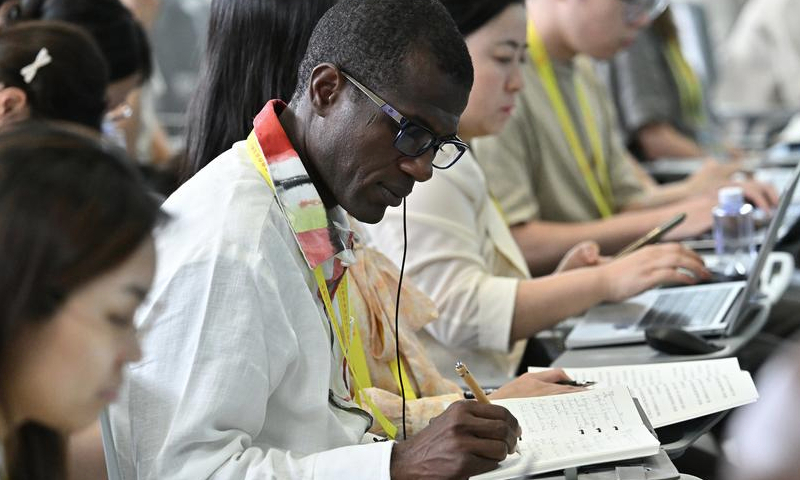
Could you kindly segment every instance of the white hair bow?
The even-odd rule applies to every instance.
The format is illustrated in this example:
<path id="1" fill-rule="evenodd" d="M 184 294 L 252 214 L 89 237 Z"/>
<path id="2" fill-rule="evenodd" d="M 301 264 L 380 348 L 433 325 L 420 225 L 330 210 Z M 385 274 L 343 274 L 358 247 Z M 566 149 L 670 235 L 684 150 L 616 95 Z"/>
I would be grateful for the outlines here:
<path id="1" fill-rule="evenodd" d="M 40 68 L 49 64 L 52 62 L 52 58 L 49 54 L 47 48 L 41 48 L 38 53 L 34 61 L 30 64 L 22 68 L 20 72 L 26 84 L 30 84 L 32 82 Z"/>

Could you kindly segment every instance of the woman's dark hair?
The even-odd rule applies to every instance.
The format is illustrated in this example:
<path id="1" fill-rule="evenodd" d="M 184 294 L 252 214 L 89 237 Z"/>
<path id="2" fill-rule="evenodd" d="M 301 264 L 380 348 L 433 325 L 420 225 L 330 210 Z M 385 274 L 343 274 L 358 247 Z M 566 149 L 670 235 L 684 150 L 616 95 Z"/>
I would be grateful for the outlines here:
<path id="1" fill-rule="evenodd" d="M 181 181 L 187 180 L 235 142 L 244 139 L 252 127 L 252 120 L 268 100 L 277 98 L 288 102 L 295 90 L 298 69 L 315 24 L 337 0 L 212 0 L 207 45 L 198 85 L 188 110 L 187 153 L 181 166 Z"/>
<path id="2" fill-rule="evenodd" d="M 18 21 L 21 13 L 19 2 L 19 0 L 0 0 L 0 26 L 6 26 L 13 22 Z"/>
<path id="3" fill-rule="evenodd" d="M 47 322 L 70 293 L 126 260 L 150 234 L 161 214 L 157 203 L 146 191 L 131 162 L 87 137 L 38 122 L 26 122 L 0 134 L 0 283 L 0 361 L 6 360 L 17 336 L 24 326 Z M 9 457 L 7 467 L 10 480 L 57 480 L 65 478 L 64 441 L 61 435 L 47 426 L 29 422 L 12 433 L 7 443 Z M 0 407 L 7 408 L 6 398 L 0 398 Z M 0 371 L 5 371 L 7 365 L 0 365 Z"/>
<path id="4" fill-rule="evenodd" d="M 109 66 L 110 82 L 116 82 L 137 73 L 141 75 L 142 83 L 152 75 L 152 62 L 150 46 L 143 28 L 130 11 L 118 0 L 20 0 L 20 18 L 28 20 L 59 20 L 78 25 L 88 31 L 98 44 Z"/>
<path id="5" fill-rule="evenodd" d="M 440 0 L 451 15 L 463 36 L 467 36 L 477 30 L 490 21 L 502 12 L 509 6 L 515 4 L 524 4 L 524 0 Z"/>
<path id="6" fill-rule="evenodd" d="M 106 90 L 109 82 L 107 65 L 98 47 L 89 35 L 80 28 L 61 22 L 38 21 L 21 23 L 0 30 L 0 82 L 6 87 L 17 87 L 25 92 L 32 119 L 39 118 L 71 121 L 99 130 L 106 107 Z M 49 64 L 40 67 L 29 84 L 24 81 L 21 70 L 32 63 L 42 48 L 46 48 L 52 60 Z"/>

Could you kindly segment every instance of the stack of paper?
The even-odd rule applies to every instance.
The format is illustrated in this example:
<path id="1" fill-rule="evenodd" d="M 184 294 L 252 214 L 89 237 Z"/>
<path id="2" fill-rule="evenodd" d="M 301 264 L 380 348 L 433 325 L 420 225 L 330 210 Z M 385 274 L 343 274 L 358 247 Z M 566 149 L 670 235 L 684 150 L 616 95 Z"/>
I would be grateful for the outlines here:
<path id="1" fill-rule="evenodd" d="M 585 392 L 544 397 L 498 400 L 493 403 L 507 408 L 519 421 L 523 432 L 518 453 L 510 455 L 496 470 L 473 478 L 483 480 L 512 478 L 517 476 L 537 474 L 585 465 L 616 461 L 653 455 L 658 452 L 659 443 L 645 425 L 627 389 L 623 387 L 595 389 Z"/>
<path id="2" fill-rule="evenodd" d="M 580 382 L 592 381 L 597 383 L 591 388 L 618 386 L 625 386 L 640 403 L 652 425 L 656 428 L 723 411 L 756 401 L 759 395 L 749 373 L 741 370 L 736 358 L 713 360 L 584 368 L 564 368 L 565 372 L 573 379 Z M 530 367 L 528 371 L 541 371 L 547 369 Z"/>

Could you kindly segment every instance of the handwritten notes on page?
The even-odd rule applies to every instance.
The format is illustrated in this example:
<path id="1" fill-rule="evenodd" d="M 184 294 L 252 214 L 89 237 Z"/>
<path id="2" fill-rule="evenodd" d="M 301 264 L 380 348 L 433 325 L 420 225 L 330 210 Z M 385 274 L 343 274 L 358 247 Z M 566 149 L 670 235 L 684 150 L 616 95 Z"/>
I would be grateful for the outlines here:
<path id="1" fill-rule="evenodd" d="M 632 396 L 638 399 L 653 426 L 660 427 L 737 407 L 757 400 L 758 394 L 749 373 L 741 370 L 736 358 L 712 360 L 586 368 L 566 368 L 565 372 L 573 379 L 580 382 L 591 381 L 596 382 L 594 388 L 602 387 L 623 386 L 629 388 Z M 540 371 L 545 369 L 529 368 L 529 371 Z"/>
<path id="2" fill-rule="evenodd" d="M 497 470 L 472 478 L 483 480 L 511 478 L 520 475 L 538 474 L 573 467 L 652 455 L 658 452 L 659 443 L 646 427 L 634 404 L 630 394 L 624 386 L 570 394 L 542 397 L 500 400 L 493 403 L 506 407 L 519 420 L 523 433 L 519 446 L 519 453 L 510 455 Z"/>

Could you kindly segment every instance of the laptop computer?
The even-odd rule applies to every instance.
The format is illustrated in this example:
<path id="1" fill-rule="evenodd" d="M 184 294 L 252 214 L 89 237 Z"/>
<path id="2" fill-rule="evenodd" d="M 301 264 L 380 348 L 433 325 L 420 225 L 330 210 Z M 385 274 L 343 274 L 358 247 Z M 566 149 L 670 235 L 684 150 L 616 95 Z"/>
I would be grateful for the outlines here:
<path id="1" fill-rule="evenodd" d="M 566 338 L 565 345 L 568 349 L 644 342 L 646 328 L 657 326 L 679 327 L 703 335 L 731 334 L 758 294 L 759 281 L 768 257 L 773 250 L 782 224 L 800 177 L 800 164 L 797 165 L 788 186 L 784 191 L 776 213 L 770 224 L 756 259 L 750 270 L 746 281 L 726 282 L 670 288 L 651 289 L 624 302 L 601 305 L 588 310 Z"/>

